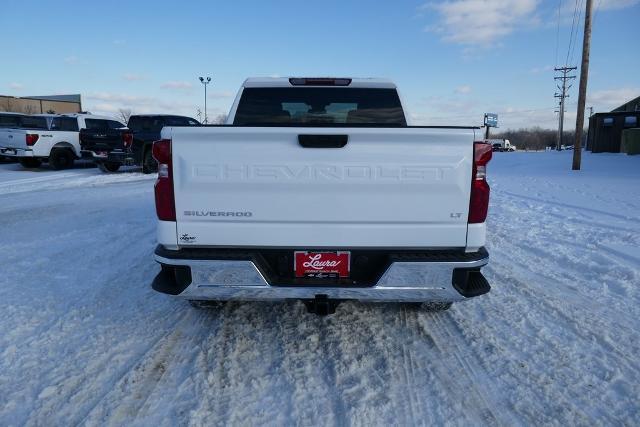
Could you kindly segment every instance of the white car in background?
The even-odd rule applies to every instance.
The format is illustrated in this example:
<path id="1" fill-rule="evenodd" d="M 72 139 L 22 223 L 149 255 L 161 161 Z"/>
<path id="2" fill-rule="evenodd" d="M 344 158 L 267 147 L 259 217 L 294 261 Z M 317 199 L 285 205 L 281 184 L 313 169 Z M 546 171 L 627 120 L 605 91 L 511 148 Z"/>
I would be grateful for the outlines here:
<path id="1" fill-rule="evenodd" d="M 515 145 L 511 144 L 508 139 L 485 139 L 484 142 L 490 144 L 491 144 L 493 151 L 506 152 L 515 152 L 517 148 Z"/>
<path id="2" fill-rule="evenodd" d="M 36 115 L 23 117 L 21 126 L 12 128 L 0 129 L 0 155 L 10 157 L 17 158 L 23 166 L 29 168 L 38 167 L 44 161 L 48 161 L 51 167 L 56 170 L 69 168 L 73 166 L 75 160 L 81 158 L 81 149 L 79 141 L 79 130 L 85 128 L 126 128 L 126 125 L 111 118 L 86 114 L 67 114 L 63 115 Z"/>

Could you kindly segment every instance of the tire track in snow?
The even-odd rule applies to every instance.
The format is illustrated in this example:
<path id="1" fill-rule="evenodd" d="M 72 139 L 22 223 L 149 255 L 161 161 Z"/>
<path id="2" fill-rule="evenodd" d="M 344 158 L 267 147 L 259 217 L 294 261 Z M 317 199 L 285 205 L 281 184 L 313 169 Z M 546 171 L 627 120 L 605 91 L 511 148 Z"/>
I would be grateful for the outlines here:
<path id="1" fill-rule="evenodd" d="M 507 299 L 510 304 L 509 311 L 493 318 L 490 330 L 482 333 L 499 340 L 507 355 L 517 355 L 521 348 L 524 352 L 519 357 L 526 365 L 525 369 L 532 371 L 531 379 L 538 379 L 527 390 L 517 391 L 526 393 L 537 392 L 538 398 L 527 397 L 527 405 L 531 406 L 533 402 L 542 401 L 546 407 L 542 413 L 539 408 L 529 412 L 535 414 L 559 412 L 557 416 L 565 423 L 576 423 L 585 424 L 595 416 L 609 425 L 617 420 L 606 413 L 606 404 L 613 405 L 623 396 L 611 396 L 612 388 L 611 376 L 622 367 L 633 379 L 638 377 L 637 370 L 626 363 L 628 355 L 614 356 L 587 335 L 578 332 L 577 323 L 585 329 L 608 330 L 604 327 L 588 325 L 582 320 L 569 318 L 562 311 L 572 310 L 565 305 L 563 309 L 556 307 L 533 293 L 523 292 L 525 284 L 512 288 L 505 284 L 511 279 L 492 272 L 490 274 L 498 279 L 497 283 L 503 287 L 501 294 L 512 295 Z M 566 387 L 550 395 L 547 384 L 557 380 Z M 494 332 L 512 330 L 508 337 Z M 584 348 L 591 348 L 585 355 L 579 351 Z M 499 371 L 503 373 L 513 369 L 502 367 Z M 603 404 L 599 403 L 606 395 L 608 402 Z M 537 418 L 530 418 L 528 422 L 536 422 Z M 594 401 L 596 392 L 600 397 Z M 508 303 L 501 300 L 500 305 Z M 523 412 L 523 408 L 519 408 L 519 412 Z"/>
<path id="2" fill-rule="evenodd" d="M 132 417 L 129 421 L 133 420 L 138 412 L 132 409 L 139 406 L 135 400 L 142 398 L 142 395 L 132 396 L 126 392 L 128 387 L 141 391 L 150 391 L 151 387 L 159 382 L 166 369 L 154 366 L 149 371 L 151 375 L 145 376 L 147 364 L 153 362 L 156 355 L 161 354 L 166 342 L 175 342 L 172 338 L 176 332 L 168 328 L 164 333 L 159 336 L 146 346 L 145 350 L 132 359 L 119 370 L 118 374 L 107 381 L 111 386 L 103 388 L 103 392 L 94 398 L 89 408 L 84 411 L 75 425 L 83 425 L 94 422 L 101 424 L 108 421 L 112 426 L 111 411 L 115 410 L 108 405 L 116 405 L 115 416 L 121 416 L 123 411 L 129 410 Z M 114 400 L 118 394 L 129 399 L 133 397 L 132 401 L 126 401 L 122 407 L 118 405 L 122 402 Z M 182 313 L 177 323 L 181 324 L 189 317 L 187 313 Z M 132 378 L 140 375 L 140 382 L 137 386 L 131 385 L 138 381 Z M 83 394 L 82 390 L 76 394 Z M 99 417 L 100 421 L 94 420 Z"/>
<path id="3" fill-rule="evenodd" d="M 176 390 L 189 379 L 197 355 L 201 350 L 200 344 L 204 336 L 212 331 L 208 326 L 215 317 L 206 312 L 198 312 L 181 303 L 178 310 L 185 312 L 182 316 L 156 344 L 150 352 L 144 354 L 133 368 L 115 384 L 113 391 L 107 394 L 89 413 L 83 423 L 116 425 L 131 424 L 149 424 L 156 415 L 152 408 L 164 399 L 167 389 Z M 174 413 L 184 406 L 174 400 Z M 162 388 L 158 397 L 156 390 Z"/>
<path id="4" fill-rule="evenodd" d="M 289 303 L 282 307 L 280 317 L 277 323 L 282 337 L 283 346 L 281 350 L 283 355 L 281 366 L 283 376 L 287 379 L 290 396 L 286 404 L 287 410 L 291 415 L 290 423 L 295 424 L 297 420 L 304 420 L 311 425 L 345 425 L 345 410 L 342 404 L 342 399 L 337 389 L 335 367 L 331 360 L 337 357 L 333 343 L 327 337 L 327 331 L 330 321 L 326 318 L 316 317 L 307 313 L 300 303 L 295 304 Z M 315 402 L 311 406 L 308 402 Z"/>
<path id="5" fill-rule="evenodd" d="M 640 222 L 640 217 L 635 217 L 627 216 L 605 211 L 587 207 L 574 205 L 557 201 L 528 196 L 526 196 L 503 190 L 499 193 L 505 195 L 515 198 L 536 202 L 546 205 L 555 205 L 564 208 L 573 209 L 582 212 L 590 212 L 598 215 L 609 216 L 621 220 L 633 222 L 637 223 Z"/>
<path id="6" fill-rule="evenodd" d="M 582 309 L 571 312 L 575 317 L 571 317 L 567 313 L 571 307 L 567 304 L 566 299 L 560 300 L 553 296 L 546 294 L 544 299 L 540 297 L 540 293 L 531 289 L 525 283 L 499 272 L 494 268 L 494 275 L 503 281 L 511 280 L 518 284 L 512 289 L 518 293 L 523 294 L 520 299 L 534 305 L 546 307 L 546 310 L 539 311 L 553 315 L 557 320 L 562 320 L 565 326 L 564 332 L 572 333 L 575 339 L 580 339 L 591 344 L 593 353 L 597 351 L 592 348 L 594 344 L 600 347 L 599 354 L 609 356 L 613 354 L 618 357 L 618 365 L 626 366 L 630 370 L 637 373 L 640 379 L 640 368 L 628 362 L 628 351 L 623 352 L 616 346 L 617 342 L 609 342 L 602 337 L 592 332 L 593 330 L 602 331 L 608 331 L 617 330 L 618 338 L 632 345 L 637 331 L 628 328 L 628 333 L 621 337 L 621 330 L 608 324 L 593 324 L 598 319 L 607 320 L 612 317 L 604 313 L 593 317 L 595 307 L 579 307 Z M 636 346 L 631 349 L 632 353 L 640 353 L 640 346 Z M 576 304 L 572 300 L 572 305 Z M 591 315 L 582 315 L 588 313 Z"/>
<path id="7" fill-rule="evenodd" d="M 520 423 L 512 414 L 510 409 L 499 403 L 494 398 L 500 393 L 491 386 L 492 382 L 480 364 L 481 356 L 470 347 L 469 342 L 465 340 L 460 328 L 453 319 L 450 312 L 442 312 L 438 313 L 425 313 L 421 317 L 418 325 L 432 336 L 446 368 L 440 370 L 440 375 L 449 375 L 454 386 L 449 389 L 449 396 L 459 396 L 464 406 L 464 410 L 476 413 L 476 419 L 481 420 L 483 425 L 519 425 Z M 490 389 L 490 393 L 485 389 Z"/>
<path id="8" fill-rule="evenodd" d="M 254 424 L 282 424 L 288 422 L 287 414 L 282 414 L 282 389 L 288 389 L 287 379 L 281 374 L 282 358 L 282 338 L 277 323 L 279 319 L 275 312 L 282 305 L 273 303 L 238 303 L 230 302 L 220 312 L 220 325 L 214 334 L 209 334 L 203 343 L 203 352 L 196 369 L 204 371 L 205 375 L 197 376 L 197 392 L 203 401 L 190 413 L 193 423 L 210 423 L 212 418 L 220 425 L 238 424 L 250 418 Z"/>

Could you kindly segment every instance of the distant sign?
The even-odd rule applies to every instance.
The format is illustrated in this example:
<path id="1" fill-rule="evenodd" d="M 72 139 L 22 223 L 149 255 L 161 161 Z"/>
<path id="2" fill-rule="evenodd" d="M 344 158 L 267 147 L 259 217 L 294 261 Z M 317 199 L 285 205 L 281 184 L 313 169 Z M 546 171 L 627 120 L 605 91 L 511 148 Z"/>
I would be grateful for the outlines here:
<path id="1" fill-rule="evenodd" d="M 484 118 L 484 122 L 485 126 L 490 127 L 497 127 L 498 125 L 498 115 L 494 113 L 485 113 Z"/>

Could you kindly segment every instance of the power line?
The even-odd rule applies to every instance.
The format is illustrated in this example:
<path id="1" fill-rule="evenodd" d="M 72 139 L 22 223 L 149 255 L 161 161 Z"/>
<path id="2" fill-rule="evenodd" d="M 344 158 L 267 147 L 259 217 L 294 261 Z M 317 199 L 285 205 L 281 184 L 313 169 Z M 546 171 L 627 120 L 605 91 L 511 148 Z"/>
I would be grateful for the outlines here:
<path id="1" fill-rule="evenodd" d="M 561 10 L 562 0 L 559 0 L 558 3 L 557 24 L 556 38 L 555 51 L 555 60 L 554 67 L 558 67 L 558 60 L 559 42 L 560 20 L 560 16 Z"/>
<path id="2" fill-rule="evenodd" d="M 592 26 L 596 25 L 595 24 L 595 19 L 598 11 L 602 2 L 602 0 L 599 0 L 594 10 L 592 20 Z"/>
<path id="3" fill-rule="evenodd" d="M 515 114 L 533 112 L 554 110 L 557 107 L 552 106 L 550 107 L 536 108 L 532 109 L 503 111 L 496 110 L 496 114 L 503 115 Z M 479 116 L 479 113 L 468 113 L 470 114 L 447 116 L 429 116 L 429 119 L 442 119 L 446 120 L 451 119 L 464 119 L 468 118 L 475 119 Z"/>
<path id="4" fill-rule="evenodd" d="M 571 30 L 570 33 L 569 46 L 568 44 L 567 54 L 565 62 L 565 66 L 569 66 L 569 55 L 572 47 L 574 30 L 576 26 L 576 19 L 578 11 L 578 1 L 580 0 L 575 0 L 574 13 L 573 13 Z"/>
<path id="5" fill-rule="evenodd" d="M 575 63 L 574 62 L 574 58 L 577 51 L 576 48 L 577 43 L 578 45 L 578 37 L 580 26 L 581 21 L 582 23 L 582 16 L 583 0 L 580 0 L 578 19 L 576 22 L 576 27 L 574 39 L 574 42 L 571 48 L 570 61 L 571 64 Z"/>

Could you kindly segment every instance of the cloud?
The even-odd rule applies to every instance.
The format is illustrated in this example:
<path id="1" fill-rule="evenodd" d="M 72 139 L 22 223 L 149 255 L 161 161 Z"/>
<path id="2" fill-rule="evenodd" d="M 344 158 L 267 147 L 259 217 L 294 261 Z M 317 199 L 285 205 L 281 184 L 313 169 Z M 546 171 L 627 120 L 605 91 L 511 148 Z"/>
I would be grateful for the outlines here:
<path id="1" fill-rule="evenodd" d="M 153 97 L 139 96 L 132 95 L 118 94 L 106 92 L 94 92 L 87 95 L 87 99 L 110 102 L 125 103 L 129 103 L 134 105 L 141 104 L 152 103 L 157 101 L 157 99 Z"/>
<path id="2" fill-rule="evenodd" d="M 554 66 L 548 65 L 540 67 L 535 67 L 530 69 L 530 73 L 535 74 L 537 74 L 545 72 L 549 72 L 554 70 Z"/>
<path id="3" fill-rule="evenodd" d="M 502 38 L 518 29 L 532 25 L 537 19 L 536 12 L 539 0 L 453 0 L 434 3 L 428 3 L 422 7 L 436 11 L 439 20 L 435 24 L 428 26 L 426 30 L 440 35 L 443 40 L 448 42 L 470 46 L 487 47 L 497 42 Z"/>
<path id="4" fill-rule="evenodd" d="M 144 78 L 146 77 L 139 74 L 129 73 L 127 73 L 123 75 L 122 78 L 123 79 L 127 81 L 138 81 L 146 79 Z"/>
<path id="5" fill-rule="evenodd" d="M 208 92 L 207 97 L 207 98 L 214 99 L 221 99 L 230 98 L 236 95 L 232 92 L 228 91 L 221 91 L 219 92 Z"/>
<path id="6" fill-rule="evenodd" d="M 75 64 L 79 63 L 79 59 L 77 56 L 73 55 L 72 55 L 64 58 L 64 62 L 67 64 Z"/>
<path id="7" fill-rule="evenodd" d="M 24 85 L 20 83 L 14 82 L 13 82 L 9 84 L 8 87 L 13 90 L 20 90 L 24 89 Z"/>
<path id="8" fill-rule="evenodd" d="M 471 86 L 467 85 L 461 85 L 463 86 L 459 86 L 455 89 L 455 93 L 458 94 L 469 94 L 472 90 Z"/>
<path id="9" fill-rule="evenodd" d="M 625 87 L 621 88 L 615 88 L 595 91 L 587 94 L 587 104 L 593 105 L 596 112 L 601 111 L 609 111 L 639 96 L 640 96 L 640 87 Z"/>
<path id="10" fill-rule="evenodd" d="M 202 107 L 198 101 L 194 102 L 187 100 L 176 99 L 173 97 L 164 97 L 160 98 L 151 96 L 139 96 L 119 93 L 103 92 L 94 92 L 85 95 L 83 104 L 87 110 L 95 114 L 115 116 L 120 109 L 130 109 L 135 114 L 151 114 L 158 113 L 177 114 L 195 117 L 197 109 Z M 220 114 L 226 114 L 227 110 L 224 106 L 209 105 L 208 112 L 209 117 L 213 117 Z"/>
<path id="11" fill-rule="evenodd" d="M 179 90 L 190 90 L 193 88 L 193 84 L 189 82 L 183 81 L 170 81 L 163 83 L 159 86 L 164 89 Z"/>
<path id="12" fill-rule="evenodd" d="M 126 44 L 126 40 L 120 39 L 115 39 L 117 40 L 113 40 L 113 44 L 117 46 L 122 46 Z"/>

